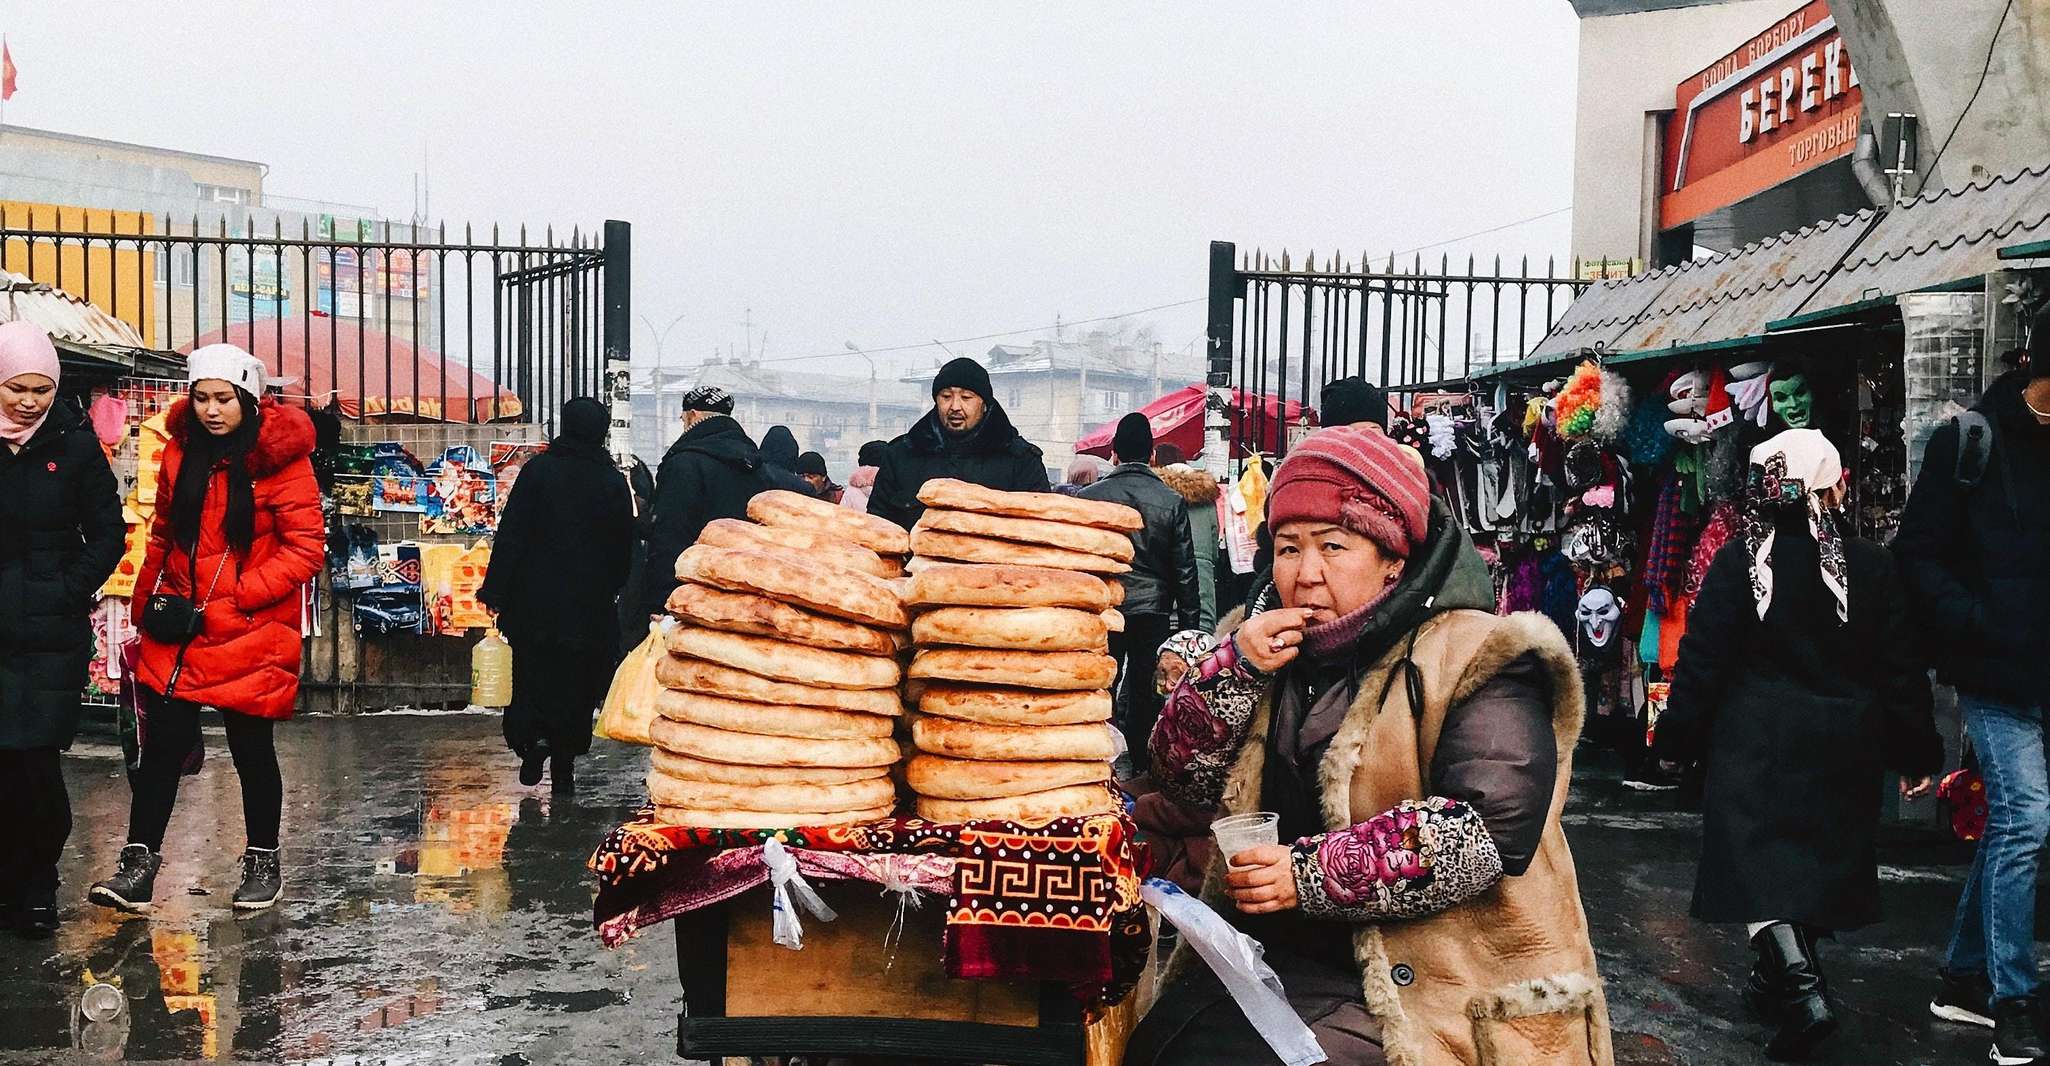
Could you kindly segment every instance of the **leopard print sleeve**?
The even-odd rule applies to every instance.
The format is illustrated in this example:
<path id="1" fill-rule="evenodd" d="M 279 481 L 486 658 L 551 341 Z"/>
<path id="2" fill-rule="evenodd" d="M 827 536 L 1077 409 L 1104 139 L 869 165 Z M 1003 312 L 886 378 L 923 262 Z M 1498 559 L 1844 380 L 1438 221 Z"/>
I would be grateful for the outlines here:
<path id="1" fill-rule="evenodd" d="M 1208 810 L 1221 801 L 1231 766 L 1246 738 L 1254 712 L 1272 680 L 1240 657 L 1235 638 L 1225 641 L 1194 667 L 1168 695 L 1149 740 L 1153 775 L 1164 793 L 1180 802 Z"/>
<path id="2" fill-rule="evenodd" d="M 1292 857 L 1299 904 L 1306 916 L 1356 922 L 1414 919 L 1442 912 L 1488 890 L 1504 876 L 1501 858 L 1478 813 L 1467 804 L 1441 796 L 1406 802 L 1361 823 L 1296 842 Z"/>

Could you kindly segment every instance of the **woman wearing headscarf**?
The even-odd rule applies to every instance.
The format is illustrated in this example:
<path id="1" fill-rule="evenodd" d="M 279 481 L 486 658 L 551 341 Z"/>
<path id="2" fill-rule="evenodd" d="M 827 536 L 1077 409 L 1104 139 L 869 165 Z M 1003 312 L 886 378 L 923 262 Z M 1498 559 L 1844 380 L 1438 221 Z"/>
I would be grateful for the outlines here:
<path id="1" fill-rule="evenodd" d="M 1268 503 L 1276 564 L 1245 621 L 1174 688 L 1150 738 L 1155 778 L 1174 799 L 1202 810 L 1277 813 L 1280 841 L 1213 860 L 1203 893 L 1218 911 L 1262 944 L 1296 1011 L 1334 1063 L 1418 1066 L 1607 1066 L 1611 1061 L 1606 1011 L 1571 857 L 1560 824 L 1583 707 L 1574 659 L 1558 629 L 1540 615 L 1493 616 L 1490 576 L 1446 506 L 1431 501 L 1422 465 L 1373 426 L 1343 426 L 1312 433 L 1278 469 Z M 1278 1061 L 1211 973 L 1182 952 L 1126 1054 L 1130 1064 L 1240 1064 Z"/>
<path id="2" fill-rule="evenodd" d="M 1773 1028 L 1766 1052 L 1775 1059 L 1803 1056 L 1838 1026 L 1815 950 L 1817 938 L 1879 920 L 1875 844 L 1883 773 L 1901 773 L 1900 792 L 1909 799 L 1925 794 L 1944 757 L 1901 580 L 1886 549 L 1846 535 L 1841 512 L 1843 469 L 1837 449 L 1818 431 L 1798 428 L 1769 439 L 1752 450 L 1741 533 L 1716 554 L 1689 616 L 1667 708 L 1657 724 L 1657 752 L 1667 761 L 1706 761 L 1703 846 L 1691 910 L 1697 920 L 1744 925 L 1757 958 L 1746 989 L 1748 1001 Z"/>
<path id="3" fill-rule="evenodd" d="M 497 613 L 499 627 L 514 649 L 513 697 L 502 721 L 507 746 L 521 759 L 520 779 L 523 785 L 538 785 L 545 765 L 554 793 L 574 792 L 574 759 L 590 750 L 593 711 L 604 696 L 616 664 L 619 639 L 616 600 L 626 582 L 636 537 L 628 484 L 604 445 L 610 414 L 598 400 L 579 397 L 563 406 L 560 434 L 525 467 L 504 509 L 480 600 Z"/>
<path id="4" fill-rule="evenodd" d="M 59 755 L 74 739 L 93 641 L 89 622 L 96 592 L 120 559 L 124 534 L 117 484 L 93 430 L 73 407 L 58 402 L 59 357 L 49 337 L 33 323 L 17 320 L 0 325 L 0 496 L 6 516 L 0 523 L 0 778 L 8 783 L 0 802 L 0 924 L 28 936 L 49 936 L 57 926 L 57 867 L 73 821 Z"/>
<path id="5" fill-rule="evenodd" d="M 91 888 L 92 902 L 135 913 L 150 909 L 164 838 L 184 772 L 200 746 L 201 711 L 219 710 L 240 785 L 247 841 L 234 910 L 263 910 L 275 904 L 283 892 L 279 845 L 283 787 L 273 736 L 274 724 L 294 715 L 302 665 L 301 594 L 325 561 L 321 495 L 310 459 L 317 437 L 308 414 L 265 395 L 264 364 L 232 344 L 199 347 L 187 359 L 188 394 L 167 412 L 168 439 L 158 481 L 171 495 L 155 515 L 132 609 L 142 636 L 135 678 L 139 688 L 140 765 L 131 775 L 130 828 L 114 874 Z"/>

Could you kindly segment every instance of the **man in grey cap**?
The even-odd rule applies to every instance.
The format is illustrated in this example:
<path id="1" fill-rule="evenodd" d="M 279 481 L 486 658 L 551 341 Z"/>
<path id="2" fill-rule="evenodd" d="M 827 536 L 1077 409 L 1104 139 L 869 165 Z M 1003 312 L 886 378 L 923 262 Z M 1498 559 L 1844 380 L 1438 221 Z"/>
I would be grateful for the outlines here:
<path id="1" fill-rule="evenodd" d="M 760 449 L 731 414 L 735 401 L 730 393 L 716 386 L 699 386 L 683 396 L 683 422 L 686 430 L 667 451 L 658 470 L 645 567 L 636 596 L 645 616 L 663 613 L 669 593 L 678 585 L 674 573 L 676 558 L 696 541 L 706 525 L 719 518 L 744 518 L 752 496 L 773 486 L 764 469 Z"/>

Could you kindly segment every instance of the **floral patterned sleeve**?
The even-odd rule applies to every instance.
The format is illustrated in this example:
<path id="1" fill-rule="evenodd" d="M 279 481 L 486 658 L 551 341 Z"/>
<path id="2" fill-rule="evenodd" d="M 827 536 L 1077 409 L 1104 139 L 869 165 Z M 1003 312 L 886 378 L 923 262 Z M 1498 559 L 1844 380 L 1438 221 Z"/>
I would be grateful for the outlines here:
<path id="1" fill-rule="evenodd" d="M 1193 668 L 1169 694 L 1149 740 L 1153 774 L 1162 791 L 1179 802 L 1207 809 L 1221 802 L 1229 772 L 1245 739 L 1256 707 L 1272 679 L 1240 657 L 1235 638 L 1226 640 Z"/>
<path id="2" fill-rule="evenodd" d="M 1297 841 L 1293 848 L 1293 865 L 1300 909 L 1311 917 L 1357 922 L 1414 919 L 1443 911 L 1485 892 L 1503 877 L 1502 860 L 1478 813 L 1465 803 L 1441 796 L 1405 802 L 1362 823 Z"/>

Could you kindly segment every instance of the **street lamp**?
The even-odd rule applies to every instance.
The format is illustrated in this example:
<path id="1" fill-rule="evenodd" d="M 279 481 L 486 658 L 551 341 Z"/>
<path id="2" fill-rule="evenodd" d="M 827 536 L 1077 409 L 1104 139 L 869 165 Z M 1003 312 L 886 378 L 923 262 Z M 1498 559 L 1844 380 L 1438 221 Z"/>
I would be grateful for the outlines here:
<path id="1" fill-rule="evenodd" d="M 847 340 L 843 343 L 847 350 L 858 355 L 868 363 L 871 372 L 869 390 L 869 408 L 867 434 L 867 439 L 873 439 L 877 430 L 878 418 L 877 387 L 877 371 L 875 362 L 869 354 L 853 341 Z"/>
<path id="2" fill-rule="evenodd" d="M 663 349 L 668 335 L 685 317 L 685 313 L 679 313 L 659 332 L 645 314 L 638 316 L 654 338 L 656 351 L 654 377 L 655 408 L 658 438 L 666 444 L 667 420 L 663 405 Z"/>

